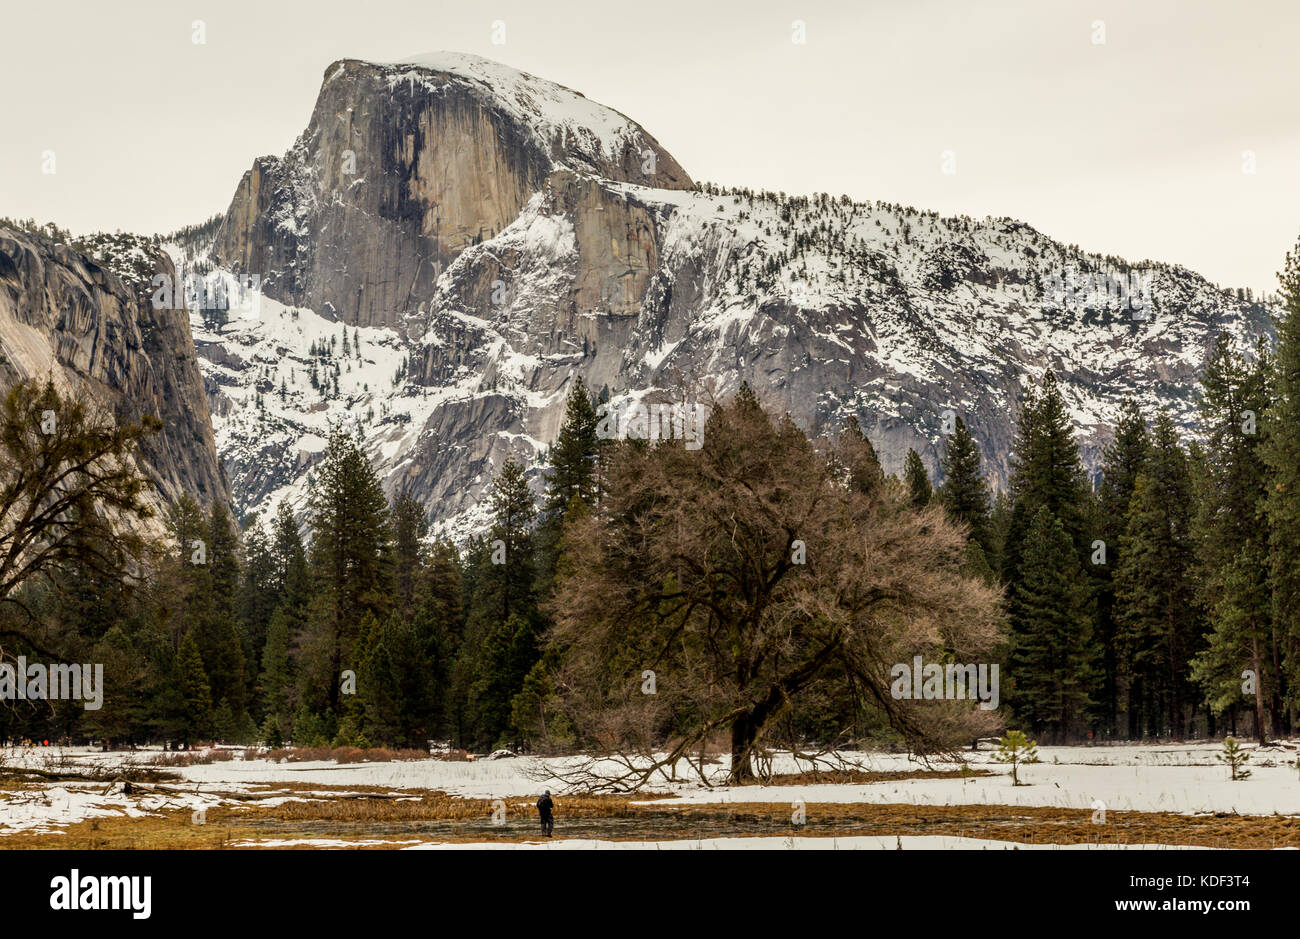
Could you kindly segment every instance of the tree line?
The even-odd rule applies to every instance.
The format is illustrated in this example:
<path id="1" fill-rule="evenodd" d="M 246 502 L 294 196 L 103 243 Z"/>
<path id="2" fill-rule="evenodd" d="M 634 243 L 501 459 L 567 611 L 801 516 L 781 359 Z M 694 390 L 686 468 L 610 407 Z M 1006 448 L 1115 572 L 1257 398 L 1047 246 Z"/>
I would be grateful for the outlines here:
<path id="1" fill-rule="evenodd" d="M 1300 260 L 1290 254 L 1282 280 L 1287 309 L 1275 339 L 1243 355 L 1222 335 L 1202 375 L 1196 428 L 1124 401 L 1096 479 L 1085 475 L 1065 398 L 1050 370 L 1024 394 L 1006 492 L 990 491 L 972 430 L 957 417 L 935 483 L 914 451 L 899 478 L 887 476 L 856 420 L 817 440 L 765 408 L 749 387 L 713 410 L 699 451 L 675 441 L 616 440 L 601 432 L 596 397 L 576 378 L 540 481 L 508 459 L 488 489 L 489 528 L 459 547 L 431 536 L 424 507 L 406 493 L 387 498 L 358 440 L 337 427 L 310 479 L 310 495 L 301 520 L 282 502 L 273 518 L 234 521 L 225 506 L 181 498 L 153 518 L 128 460 L 149 424 L 120 428 L 52 388 L 21 382 L 9 390 L 0 419 L 0 551 L 0 641 L 6 661 L 19 654 L 105 664 L 104 707 L 90 712 L 74 701 L 0 710 L 0 737 L 421 747 L 433 739 L 464 748 L 692 754 L 716 738 L 729 741 L 736 777 L 759 772 L 769 746 L 830 747 L 849 740 L 893 743 L 932 753 L 1004 726 L 1020 726 L 1054 741 L 1216 735 L 1245 723 L 1262 739 L 1293 728 L 1300 686 Z M 938 663 L 1002 663 L 1002 709 L 995 715 L 956 701 L 900 700 L 890 692 L 890 667 L 919 655 Z M 52 412 L 58 432 L 40 429 Z"/>

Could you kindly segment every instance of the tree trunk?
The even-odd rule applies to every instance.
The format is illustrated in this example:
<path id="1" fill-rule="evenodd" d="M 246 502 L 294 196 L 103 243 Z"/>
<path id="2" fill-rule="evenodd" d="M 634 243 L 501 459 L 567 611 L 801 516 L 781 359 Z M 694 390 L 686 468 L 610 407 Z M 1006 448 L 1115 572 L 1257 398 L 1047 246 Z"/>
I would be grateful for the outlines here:
<path id="1" fill-rule="evenodd" d="M 731 732 L 731 768 L 728 782 L 732 785 L 739 785 L 755 780 L 752 761 L 752 748 L 758 731 L 751 714 L 746 714 L 733 721 Z"/>
<path id="2" fill-rule="evenodd" d="M 840 649 L 839 639 L 828 643 L 813 656 L 769 685 L 764 696 L 733 721 L 731 749 L 732 763 L 729 779 L 730 784 L 739 784 L 756 779 L 752 763 L 752 748 L 769 720 L 778 715 L 788 700 L 814 679 L 820 671 Z M 738 676 L 742 687 L 746 684 L 750 673 L 747 668 L 742 668 Z"/>
<path id="3" fill-rule="evenodd" d="M 1257 641 L 1253 646 L 1253 665 L 1255 677 L 1255 728 L 1258 741 L 1262 745 L 1267 743 L 1267 736 L 1264 715 L 1264 703 L 1262 674 L 1260 668 L 1260 660 Z"/>

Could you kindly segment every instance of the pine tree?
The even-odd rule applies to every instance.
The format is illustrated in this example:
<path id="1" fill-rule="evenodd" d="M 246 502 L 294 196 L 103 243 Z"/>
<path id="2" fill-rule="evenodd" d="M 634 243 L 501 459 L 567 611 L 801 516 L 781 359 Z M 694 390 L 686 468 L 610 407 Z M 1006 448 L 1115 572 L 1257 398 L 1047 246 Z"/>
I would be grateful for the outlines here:
<path id="1" fill-rule="evenodd" d="M 1265 423 L 1266 431 L 1262 454 L 1267 474 L 1268 569 L 1272 598 L 1271 615 L 1281 648 L 1285 702 L 1292 726 L 1296 725 L 1296 713 L 1300 705 L 1300 244 L 1287 257 L 1284 270 L 1280 277 L 1286 312 L 1277 325 L 1277 339 L 1273 369 L 1273 395 Z"/>
<path id="2" fill-rule="evenodd" d="M 309 500 L 314 538 L 309 555 L 314 595 L 310 603 L 304 646 L 305 667 L 300 677 L 312 710 L 326 709 L 336 720 L 340 715 L 340 676 L 345 667 L 356 671 L 360 625 L 367 614 L 382 620 L 392 605 L 391 567 L 387 502 L 376 474 L 355 440 L 338 427 L 332 428 L 326 452 L 312 480 Z"/>
<path id="3" fill-rule="evenodd" d="M 904 474 L 905 480 L 910 496 L 911 503 L 914 508 L 922 508 L 929 504 L 933 495 L 932 487 L 924 465 L 918 453 L 910 447 L 905 461 Z"/>
<path id="4" fill-rule="evenodd" d="M 245 530 L 243 540 L 244 561 L 241 584 L 236 600 L 237 617 L 243 633 L 248 638 L 252 661 L 257 661 L 260 656 L 270 618 L 279 603 L 279 587 L 276 581 L 276 563 L 267 534 L 261 525 L 255 522 Z"/>
<path id="5" fill-rule="evenodd" d="M 561 514 L 575 495 L 589 505 L 593 504 L 595 497 L 593 465 L 597 455 L 598 443 L 596 432 L 599 421 L 588 388 L 579 376 L 568 394 L 565 416 L 551 454 L 551 471 L 546 475 L 547 495 L 543 505 L 543 515 Z"/>
<path id="6" fill-rule="evenodd" d="M 303 703 L 299 707 L 293 722 L 291 736 L 292 744 L 296 747 L 319 747 L 328 744 L 332 731 L 327 721 Z"/>
<path id="7" fill-rule="evenodd" d="M 213 601 L 212 606 L 215 614 L 233 617 L 241 575 L 238 540 L 234 524 L 226 507 L 219 502 L 214 502 L 209 512 L 206 535 L 207 549 L 207 564 L 209 568 Z"/>
<path id="8" fill-rule="evenodd" d="M 281 748 L 283 744 L 284 726 L 281 719 L 273 714 L 268 714 L 260 730 L 260 741 L 267 748 L 273 750 Z"/>
<path id="9" fill-rule="evenodd" d="M 1009 492 L 999 489 L 993 495 L 988 520 L 988 539 L 989 543 L 988 562 L 993 571 L 1000 573 L 1006 569 L 1006 543 L 1010 527 L 1010 522 L 1013 510 L 1013 501 Z"/>
<path id="10" fill-rule="evenodd" d="M 407 731 L 409 724 L 409 710 L 414 703 L 404 673 L 409 665 L 407 636 L 409 629 L 399 618 L 395 617 L 380 630 L 374 642 L 370 643 L 359 673 L 359 688 L 365 714 L 364 726 L 366 739 L 377 745 L 411 745 Z"/>
<path id="11" fill-rule="evenodd" d="M 488 601 L 488 608 L 503 621 L 515 612 L 530 616 L 534 606 L 533 587 L 533 541 L 532 528 L 536 512 L 535 504 L 522 467 L 512 459 L 507 459 L 492 486 L 488 500 L 493 519 L 488 535 L 494 557 L 481 586 Z"/>
<path id="12" fill-rule="evenodd" d="M 600 442 L 597 437 L 598 418 L 589 390 L 579 376 L 568 394 L 565 417 L 550 456 L 551 469 L 546 475 L 547 493 L 543 503 L 537 528 L 538 574 L 537 593 L 544 597 L 551 590 L 565 513 L 572 499 L 577 498 L 587 505 L 595 504 L 597 493 L 597 462 L 600 451 Z"/>
<path id="13" fill-rule="evenodd" d="M 1191 657 L 1198 651 L 1201 629 L 1192 580 L 1196 554 L 1192 525 L 1193 492 L 1188 465 L 1169 415 L 1163 414 L 1157 419 L 1147 464 L 1137 478 L 1119 548 L 1119 560 L 1114 577 L 1116 638 L 1120 669 L 1129 681 L 1130 733 L 1171 733 L 1180 740 L 1186 735 L 1187 706 L 1196 700 L 1189 682 Z"/>
<path id="14" fill-rule="evenodd" d="M 206 628 L 212 617 L 212 601 L 211 572 L 207 563 L 208 547 L 207 525 L 201 509 L 190 494 L 184 493 L 168 509 L 167 526 L 174 543 L 174 552 L 169 559 L 172 572 L 177 580 L 175 599 L 177 607 L 172 629 L 173 648 L 178 651 L 182 632 Z"/>
<path id="15" fill-rule="evenodd" d="M 151 664 L 141 654 L 126 624 L 115 624 L 94 645 L 90 661 L 102 664 L 105 676 L 114 676 L 101 690 L 103 694 L 100 709 L 85 711 L 84 730 L 91 735 L 112 741 L 132 741 L 142 736 L 141 731 L 148 721 L 151 702 L 147 694 L 147 674 Z"/>
<path id="16" fill-rule="evenodd" d="M 1013 782 L 1013 786 L 1020 786 L 1018 770 L 1021 765 L 1039 762 L 1036 741 L 1030 740 L 1023 731 L 1012 730 L 999 740 L 999 748 L 992 757 L 997 762 L 1010 765 Z"/>
<path id="17" fill-rule="evenodd" d="M 286 728 L 293 711 L 291 704 L 292 678 L 290 654 L 291 617 L 284 607 L 279 607 L 273 614 L 267 630 L 266 640 L 262 652 L 259 685 L 262 697 L 261 704 L 262 711 L 270 719 L 275 719 L 281 729 Z"/>
<path id="18" fill-rule="evenodd" d="M 1098 492 L 1095 532 L 1102 543 L 1102 563 L 1094 563 L 1098 556 L 1095 549 L 1087 569 L 1095 579 L 1097 606 L 1096 622 L 1101 654 L 1101 682 L 1098 691 L 1098 718 L 1108 734 L 1116 734 L 1125 729 L 1130 737 L 1140 733 L 1136 724 L 1120 728 L 1120 701 L 1127 702 L 1130 691 L 1128 676 L 1121 671 L 1116 639 L 1114 574 L 1120 559 L 1120 544 L 1137 478 L 1146 462 L 1148 446 L 1146 424 L 1134 399 L 1126 397 L 1122 403 L 1113 441 L 1103 450 L 1102 479 Z M 1137 721 L 1137 712 L 1131 706 L 1127 710 L 1131 720 Z"/>
<path id="19" fill-rule="evenodd" d="M 461 649 L 464 621 L 460 564 L 455 547 L 445 541 L 433 545 L 417 586 L 415 611 L 412 626 L 414 654 L 420 663 L 422 707 L 417 709 L 417 721 L 429 735 L 443 736 L 453 731 L 451 708 L 451 683 L 452 665 Z"/>
<path id="20" fill-rule="evenodd" d="M 986 557 L 991 549 L 988 527 L 989 522 L 990 500 L 988 488 L 981 474 L 981 458 L 978 446 L 962 418 L 957 417 L 954 432 L 950 435 L 942 465 L 944 481 L 941 492 L 941 498 L 950 518 L 969 527 L 971 541 L 978 545 Z"/>
<path id="21" fill-rule="evenodd" d="M 482 740 L 490 746 L 518 744 L 509 737 L 512 732 L 513 699 L 523 688 L 526 678 L 540 658 L 539 637 L 536 624 L 515 613 L 504 621 L 493 625 L 487 633 L 483 648 L 483 654 L 477 661 L 472 698 Z"/>
<path id="22" fill-rule="evenodd" d="M 309 590 L 308 581 L 309 576 L 306 555 L 295 518 L 287 501 L 280 501 L 272 526 L 271 552 L 273 561 L 278 604 L 297 611 L 305 601 Z"/>
<path id="23" fill-rule="evenodd" d="M 1232 781 L 1244 780 L 1252 774 L 1250 770 L 1243 768 L 1245 763 L 1251 758 L 1249 752 L 1245 751 L 1234 737 L 1230 736 L 1225 739 L 1222 753 L 1215 753 L 1216 759 L 1228 765 L 1230 769 L 1230 777 Z"/>
<path id="24" fill-rule="evenodd" d="M 182 708 L 180 728 L 181 740 L 191 745 L 211 733 L 212 711 L 211 693 L 199 650 L 192 633 L 186 635 L 182 641 L 177 661 L 177 667 Z"/>
<path id="25" fill-rule="evenodd" d="M 1072 539 L 1047 506 L 1039 507 L 1023 541 L 1021 574 L 1013 589 L 1011 608 L 1012 646 L 1009 669 L 1013 683 L 1011 702 L 1017 714 L 1037 733 L 1046 732 L 1059 743 L 1074 728 L 1090 703 L 1089 689 L 1093 680 L 1093 653 L 1088 595 Z"/>
<path id="26" fill-rule="evenodd" d="M 852 490 L 866 494 L 877 494 L 884 483 L 884 473 L 873 445 L 862 430 L 856 416 L 850 416 L 838 441 L 832 463 L 837 472 L 843 475 L 848 485 Z"/>
<path id="27" fill-rule="evenodd" d="M 1204 688 L 1208 706 L 1218 713 L 1233 713 L 1240 704 L 1253 710 L 1256 735 L 1261 743 L 1267 742 L 1267 730 L 1271 725 L 1268 702 L 1275 678 L 1271 658 L 1272 638 L 1270 596 L 1260 589 L 1259 573 L 1265 564 L 1265 555 L 1256 541 L 1246 543 L 1216 578 L 1214 606 L 1208 611 L 1213 628 L 1207 636 L 1207 646 L 1193 661 L 1192 677 Z M 1249 677 L 1243 678 L 1243 669 Z"/>
<path id="28" fill-rule="evenodd" d="M 1017 582 L 1023 541 L 1039 509 L 1045 507 L 1064 527 L 1080 559 L 1085 556 L 1084 525 L 1085 488 L 1083 472 L 1073 434 L 1073 425 L 1054 373 L 1048 369 L 1038 388 L 1031 388 L 1026 395 L 1010 460 L 1012 472 L 1011 489 L 1013 504 L 1003 559 L 1003 577 L 1010 583 Z"/>
<path id="29" fill-rule="evenodd" d="M 549 749 L 558 746 L 571 746 L 573 741 L 572 727 L 560 707 L 554 674 L 545 659 L 538 661 L 525 678 L 520 691 L 512 698 L 511 713 L 511 725 L 520 736 L 534 745 Z"/>
<path id="30" fill-rule="evenodd" d="M 521 465 L 508 458 L 493 484 L 488 499 L 494 519 L 480 550 L 474 553 L 473 590 L 466 626 L 466 641 L 472 652 L 458 660 L 457 667 L 464 672 L 459 681 L 465 689 L 470 722 L 477 742 L 490 747 L 501 741 L 509 728 L 510 702 L 538 657 L 542 626 L 534 592 L 535 572 L 532 527 L 536 509 Z"/>
<path id="31" fill-rule="evenodd" d="M 1282 728 L 1284 692 L 1277 644 L 1269 601 L 1269 532 L 1266 514 L 1267 472 L 1259 430 L 1266 425 L 1271 361 L 1262 342 L 1252 362 L 1236 353 L 1226 332 L 1219 337 L 1202 376 L 1201 419 L 1206 439 L 1204 451 L 1204 506 L 1198 514 L 1198 570 L 1199 600 L 1209 612 L 1211 629 L 1207 647 L 1198 658 L 1195 671 L 1206 693 L 1222 707 L 1228 706 L 1224 676 L 1241 673 L 1244 663 L 1237 656 L 1248 650 L 1256 688 L 1255 700 L 1238 699 L 1255 710 L 1255 733 L 1262 742 Z"/>
<path id="32" fill-rule="evenodd" d="M 251 650 L 236 618 L 236 606 L 241 577 L 238 542 L 233 522 L 225 506 L 215 501 L 209 512 L 206 528 L 206 562 L 202 566 L 207 568 L 206 586 L 210 593 L 203 618 L 193 631 L 207 672 L 213 702 L 225 702 L 231 712 L 231 728 L 241 725 L 246 714 L 249 692 L 247 677 Z"/>
<path id="33" fill-rule="evenodd" d="M 233 743 L 239 730 L 236 722 L 229 702 L 223 698 L 214 711 L 212 719 L 213 734 L 216 741 L 220 743 Z"/>
<path id="34" fill-rule="evenodd" d="M 417 582 L 425 560 L 422 542 L 428 531 L 428 524 L 423 505 L 409 494 L 402 493 L 393 500 L 389 514 L 392 530 L 393 564 L 396 605 L 403 619 L 409 619 L 413 612 Z"/>

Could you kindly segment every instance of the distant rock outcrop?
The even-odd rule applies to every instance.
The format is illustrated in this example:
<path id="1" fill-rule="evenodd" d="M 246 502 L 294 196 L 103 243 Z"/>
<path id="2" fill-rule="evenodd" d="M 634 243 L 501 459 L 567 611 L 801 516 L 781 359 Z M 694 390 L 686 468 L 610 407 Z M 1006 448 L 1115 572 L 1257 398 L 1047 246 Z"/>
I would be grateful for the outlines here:
<path id="1" fill-rule="evenodd" d="M 229 487 L 215 447 L 203 384 L 186 310 L 154 308 L 150 278 L 161 273 L 173 284 L 176 274 L 167 255 L 142 240 L 122 235 L 123 254 L 113 262 L 93 259 L 65 245 L 25 232 L 0 226 L 0 389 L 20 379 L 44 380 L 49 375 L 61 389 L 107 409 L 120 421 L 137 421 L 147 413 L 162 420 L 162 432 L 143 439 L 140 455 L 141 468 L 155 484 L 160 505 L 188 492 L 202 504 L 230 501 Z"/>

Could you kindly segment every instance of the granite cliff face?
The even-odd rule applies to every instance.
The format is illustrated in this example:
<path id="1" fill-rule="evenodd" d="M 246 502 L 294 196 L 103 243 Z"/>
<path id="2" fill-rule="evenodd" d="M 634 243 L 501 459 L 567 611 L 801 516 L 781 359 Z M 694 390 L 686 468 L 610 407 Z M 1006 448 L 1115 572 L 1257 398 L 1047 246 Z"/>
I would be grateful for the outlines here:
<path id="1" fill-rule="evenodd" d="M 267 508 L 280 497 L 301 506 L 308 475 L 332 423 L 355 425 L 388 490 L 414 493 L 456 535 L 482 523 L 481 492 L 508 455 L 537 468 L 561 421 L 565 394 L 576 375 L 617 404 L 692 393 L 704 400 L 733 394 L 743 380 L 813 433 L 838 429 L 851 414 L 867 429 L 888 472 L 898 472 L 911 446 L 936 470 L 952 416 L 961 415 L 979 440 L 991 481 L 1005 486 L 1017 404 L 1025 384 L 1054 368 L 1071 407 L 1086 463 L 1095 468 L 1106 430 L 1125 394 L 1190 424 L 1197 375 L 1216 336 L 1224 330 L 1244 346 L 1269 327 L 1269 311 L 1176 266 L 1086 255 L 1011 219 L 946 218 L 901 206 L 695 186 L 674 159 L 636 123 L 559 86 L 472 56 L 443 54 L 396 66 L 346 60 L 330 65 L 307 130 L 284 158 L 261 158 L 243 179 L 213 241 L 172 245 L 176 257 L 215 263 L 223 276 L 258 274 L 265 294 L 258 316 L 213 329 L 193 320 L 219 443 L 239 509 Z"/>
<path id="2" fill-rule="evenodd" d="M 215 261 L 233 270 L 262 276 L 266 294 L 280 301 L 308 307 L 353 326 L 396 326 L 430 296 L 439 275 L 466 247 L 489 240 L 516 218 L 530 196 L 544 186 L 553 172 L 569 168 L 603 177 L 668 188 L 690 188 L 692 183 L 681 168 L 638 124 L 567 89 L 470 56 L 448 55 L 412 65 L 381 65 L 345 59 L 330 65 L 307 129 L 284 158 L 261 157 L 240 183 L 212 252 Z"/>
<path id="3" fill-rule="evenodd" d="M 162 420 L 162 431 L 142 441 L 139 464 L 155 485 L 160 506 L 188 492 L 202 504 L 230 500 L 229 487 L 216 451 L 203 383 L 185 309 L 156 309 L 151 300 L 153 274 L 162 274 L 174 282 L 175 272 L 169 257 L 143 240 L 125 238 L 112 260 L 95 260 L 69 247 L 37 236 L 0 226 L 0 389 L 20 379 L 54 379 L 57 385 L 107 409 L 120 421 L 137 421 L 147 413 Z"/>

